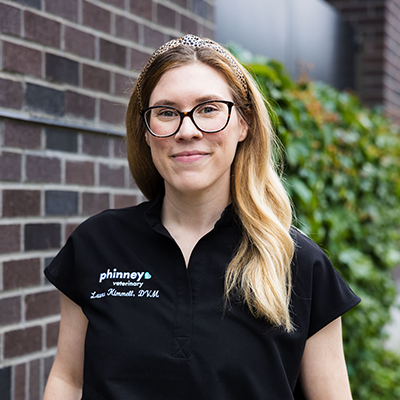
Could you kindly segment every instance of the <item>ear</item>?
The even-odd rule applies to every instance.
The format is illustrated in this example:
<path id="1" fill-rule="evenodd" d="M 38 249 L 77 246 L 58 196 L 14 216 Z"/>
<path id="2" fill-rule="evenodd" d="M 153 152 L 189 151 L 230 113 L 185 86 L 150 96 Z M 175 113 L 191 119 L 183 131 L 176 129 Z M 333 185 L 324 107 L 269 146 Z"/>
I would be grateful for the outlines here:
<path id="1" fill-rule="evenodd" d="M 239 136 L 239 140 L 237 141 L 241 142 L 245 140 L 247 136 L 248 130 L 248 125 L 244 118 L 240 117 L 239 118 L 239 123 L 241 131 Z"/>
<path id="2" fill-rule="evenodd" d="M 146 131 L 145 135 L 145 139 L 148 146 L 151 147 L 150 144 L 149 133 Z"/>

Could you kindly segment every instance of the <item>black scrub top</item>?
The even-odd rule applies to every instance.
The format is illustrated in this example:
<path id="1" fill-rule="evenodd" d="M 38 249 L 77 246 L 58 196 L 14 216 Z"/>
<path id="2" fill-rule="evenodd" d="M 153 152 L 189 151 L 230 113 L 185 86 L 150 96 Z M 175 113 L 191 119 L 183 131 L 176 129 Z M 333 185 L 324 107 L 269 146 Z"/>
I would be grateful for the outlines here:
<path id="1" fill-rule="evenodd" d="M 46 276 L 57 288 L 81 307 L 89 322 L 85 344 L 83 400 L 175 400 L 179 399 L 192 400 L 288 400 L 296 398 L 294 394 L 305 344 L 309 337 L 356 305 L 360 300 L 343 280 L 317 245 L 296 230 L 292 232 L 297 247 L 292 264 L 293 284 L 290 310 L 296 331 L 288 333 L 252 316 L 247 307 L 234 299 L 225 309 L 223 298 L 225 271 L 241 238 L 240 224 L 236 223 L 231 206 L 226 209 L 212 231 L 199 240 L 193 251 L 187 268 L 179 247 L 162 224 L 160 218 L 162 199 L 162 195 L 158 199 L 125 209 L 106 211 L 89 219 L 78 227 L 62 249 L 45 271 Z"/>

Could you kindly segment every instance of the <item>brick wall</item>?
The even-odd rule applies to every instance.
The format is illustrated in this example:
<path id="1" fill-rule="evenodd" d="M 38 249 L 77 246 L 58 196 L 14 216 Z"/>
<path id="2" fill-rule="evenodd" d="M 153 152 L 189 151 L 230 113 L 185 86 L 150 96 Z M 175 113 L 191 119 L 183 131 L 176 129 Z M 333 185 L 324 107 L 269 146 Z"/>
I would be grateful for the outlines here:
<path id="1" fill-rule="evenodd" d="M 59 294 L 45 279 L 42 271 L 75 227 L 88 216 L 110 207 L 123 207 L 139 203 L 143 198 L 131 179 L 125 157 L 123 122 L 128 89 L 154 48 L 171 38 L 190 33 L 213 37 L 213 0 L 26 0 L 12 1 L 0 0 L 0 373 L 0 400 L 39 400 L 56 351 L 60 305 Z"/>
<path id="2" fill-rule="evenodd" d="M 325 0 L 339 10 L 345 19 L 351 22 L 357 33 L 360 47 L 357 69 L 357 91 L 366 105 L 383 105 L 387 114 L 400 123 L 400 0 Z"/>
<path id="3" fill-rule="evenodd" d="M 385 75 L 383 84 L 384 88 L 384 104 L 388 114 L 395 118 L 400 124 L 400 0 L 391 0 L 386 3 L 385 13 L 386 17 L 385 29 L 385 33 L 384 68 Z"/>

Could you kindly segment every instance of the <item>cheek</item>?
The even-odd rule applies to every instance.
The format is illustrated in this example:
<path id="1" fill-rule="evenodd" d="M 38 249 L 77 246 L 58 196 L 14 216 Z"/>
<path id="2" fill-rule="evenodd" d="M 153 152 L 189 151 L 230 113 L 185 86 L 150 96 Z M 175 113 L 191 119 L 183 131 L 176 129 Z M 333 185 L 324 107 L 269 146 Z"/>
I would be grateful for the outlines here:
<path id="1" fill-rule="evenodd" d="M 146 141 L 150 148 L 150 150 L 153 162 L 158 170 L 159 167 L 165 158 L 167 158 L 167 143 L 165 143 L 165 139 L 160 140 L 153 137 L 149 136 L 146 136 Z"/>

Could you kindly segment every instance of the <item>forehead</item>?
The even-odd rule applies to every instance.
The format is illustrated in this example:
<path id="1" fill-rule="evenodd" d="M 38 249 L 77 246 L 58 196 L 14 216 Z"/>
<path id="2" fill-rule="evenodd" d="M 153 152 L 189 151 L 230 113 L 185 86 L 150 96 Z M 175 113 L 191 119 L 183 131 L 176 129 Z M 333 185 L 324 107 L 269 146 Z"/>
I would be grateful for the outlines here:
<path id="1" fill-rule="evenodd" d="M 196 101 L 203 101 L 209 99 L 217 99 L 232 100 L 229 86 L 224 76 L 217 70 L 203 63 L 194 63 L 174 68 L 168 71 L 163 75 L 155 87 L 150 97 L 149 105 L 151 106 L 163 100 L 183 105 L 196 103 Z"/>

